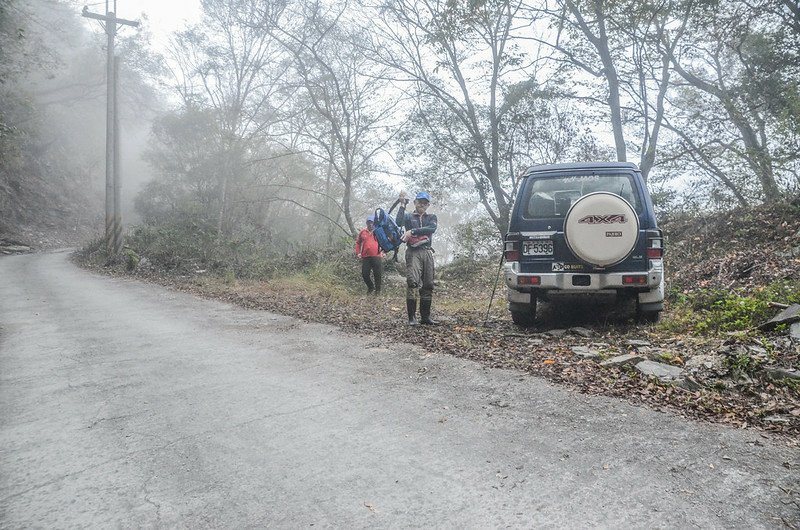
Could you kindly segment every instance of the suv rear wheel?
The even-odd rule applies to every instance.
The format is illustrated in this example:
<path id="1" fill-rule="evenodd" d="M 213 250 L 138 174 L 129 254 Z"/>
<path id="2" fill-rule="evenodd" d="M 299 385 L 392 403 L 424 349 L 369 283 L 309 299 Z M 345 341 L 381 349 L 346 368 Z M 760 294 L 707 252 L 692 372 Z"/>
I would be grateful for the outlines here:
<path id="1" fill-rule="evenodd" d="M 650 323 L 656 323 L 660 321 L 661 311 L 651 311 L 649 312 L 645 312 L 637 313 L 637 320 L 641 322 Z"/>
<path id="2" fill-rule="evenodd" d="M 535 324 L 537 303 L 536 299 L 532 294 L 530 304 L 514 304 L 510 311 L 511 313 L 512 321 L 517 325 L 523 327 L 530 327 Z"/>

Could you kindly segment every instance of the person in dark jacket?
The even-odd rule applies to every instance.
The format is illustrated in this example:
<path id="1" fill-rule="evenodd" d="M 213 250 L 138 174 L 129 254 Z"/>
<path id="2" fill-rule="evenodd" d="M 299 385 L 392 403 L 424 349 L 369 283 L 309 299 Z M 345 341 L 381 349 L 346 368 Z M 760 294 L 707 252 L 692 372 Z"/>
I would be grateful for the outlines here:
<path id="1" fill-rule="evenodd" d="M 384 254 L 379 247 L 377 239 L 374 233 L 374 216 L 369 216 L 366 221 L 366 228 L 361 230 L 356 240 L 355 249 L 355 253 L 362 263 L 362 277 L 368 289 L 367 294 L 380 294 L 382 284 L 383 258 Z M 371 276 L 374 276 L 374 284 Z"/>
<path id="2" fill-rule="evenodd" d="M 414 202 L 414 211 L 410 213 L 405 213 L 405 206 L 408 202 L 403 191 L 400 195 L 400 206 L 395 223 L 405 228 L 402 238 L 406 245 L 406 275 L 407 283 L 406 296 L 408 320 L 409 325 L 416 325 L 417 290 L 419 294 L 420 322 L 425 325 L 433 325 L 437 323 L 431 319 L 431 311 L 434 282 L 434 264 L 432 243 L 434 234 L 437 228 L 437 216 L 426 212 L 430 203 L 430 195 L 423 191 L 416 194 Z"/>

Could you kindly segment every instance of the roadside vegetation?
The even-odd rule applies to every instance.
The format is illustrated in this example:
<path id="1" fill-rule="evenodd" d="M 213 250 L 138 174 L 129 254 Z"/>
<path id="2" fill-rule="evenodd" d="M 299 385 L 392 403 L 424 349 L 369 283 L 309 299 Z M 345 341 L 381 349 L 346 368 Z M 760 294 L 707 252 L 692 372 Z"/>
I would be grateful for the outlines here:
<path id="1" fill-rule="evenodd" d="M 787 323 L 766 330 L 758 328 L 781 311 L 773 304 L 800 304 L 800 196 L 768 207 L 737 210 L 728 214 L 682 215 L 665 221 L 668 298 L 664 317 L 658 325 L 637 325 L 628 306 L 542 305 L 538 325 L 526 330 L 513 325 L 506 309 L 504 284 L 497 282 L 498 257 L 462 255 L 438 269 L 434 312 L 441 326 L 411 329 L 405 325 L 403 265 L 387 258 L 385 291 L 381 297 L 366 296 L 349 240 L 330 250 L 307 249 L 293 253 L 271 254 L 268 248 L 234 243 L 197 242 L 192 231 L 137 229 L 130 236 L 123 259 L 110 262 L 100 241 L 81 250 L 76 257 L 87 266 L 118 274 L 129 274 L 176 288 L 254 308 L 265 309 L 374 336 L 379 342 L 414 340 L 428 351 L 470 358 L 491 367 L 520 369 L 585 392 L 613 396 L 691 417 L 787 435 L 789 441 L 800 434 L 800 382 L 794 374 L 800 365 L 800 340 L 791 338 Z M 678 384 L 639 374 L 628 364 L 606 367 L 601 363 L 627 353 L 683 369 L 687 376 Z M 760 242 L 745 251 L 738 242 L 742 240 Z"/>

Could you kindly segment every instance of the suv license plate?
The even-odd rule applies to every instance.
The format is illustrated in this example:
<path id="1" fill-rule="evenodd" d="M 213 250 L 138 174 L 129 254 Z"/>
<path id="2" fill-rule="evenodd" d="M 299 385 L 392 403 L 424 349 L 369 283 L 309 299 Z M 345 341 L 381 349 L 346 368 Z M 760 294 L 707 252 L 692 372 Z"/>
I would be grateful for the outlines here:
<path id="1" fill-rule="evenodd" d="M 554 251 L 553 242 L 552 240 L 531 240 L 523 242 L 523 255 L 532 256 L 552 255 Z"/>

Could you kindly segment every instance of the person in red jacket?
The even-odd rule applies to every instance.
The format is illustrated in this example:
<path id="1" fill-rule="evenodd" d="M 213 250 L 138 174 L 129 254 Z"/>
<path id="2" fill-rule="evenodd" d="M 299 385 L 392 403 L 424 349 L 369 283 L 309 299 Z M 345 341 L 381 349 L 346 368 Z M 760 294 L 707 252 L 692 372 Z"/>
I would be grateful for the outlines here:
<path id="1" fill-rule="evenodd" d="M 356 240 L 355 249 L 355 253 L 362 263 L 362 277 L 368 289 L 367 294 L 380 294 L 382 284 L 383 258 L 384 254 L 379 247 L 377 239 L 374 233 L 374 216 L 369 216 L 366 221 L 366 228 L 361 230 Z M 371 276 L 371 272 L 374 277 L 374 284 Z"/>

